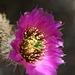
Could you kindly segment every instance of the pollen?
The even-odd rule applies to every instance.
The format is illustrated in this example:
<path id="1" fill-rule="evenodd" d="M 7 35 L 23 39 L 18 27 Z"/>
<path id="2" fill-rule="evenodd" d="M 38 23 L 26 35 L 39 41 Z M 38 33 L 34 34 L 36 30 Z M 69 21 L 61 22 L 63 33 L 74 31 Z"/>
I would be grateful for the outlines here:
<path id="1" fill-rule="evenodd" d="M 43 49 L 45 49 L 45 44 L 44 46 L 45 39 L 44 41 L 44 36 L 38 29 L 33 27 L 34 28 L 31 28 L 25 29 L 24 36 L 22 42 L 20 44 L 20 53 L 22 57 L 27 61 L 25 62 L 32 63 L 33 63 L 37 61 L 44 55 L 45 55 Z"/>

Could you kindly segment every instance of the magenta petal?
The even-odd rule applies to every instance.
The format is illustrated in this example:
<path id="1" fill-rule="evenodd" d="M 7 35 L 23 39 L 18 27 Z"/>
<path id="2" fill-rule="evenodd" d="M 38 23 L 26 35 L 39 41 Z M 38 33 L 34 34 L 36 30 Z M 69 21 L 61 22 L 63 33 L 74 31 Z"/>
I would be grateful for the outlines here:
<path id="1" fill-rule="evenodd" d="M 9 56 L 10 59 L 15 59 L 15 57 L 17 53 L 17 51 L 15 50 L 11 50 Z"/>
<path id="2" fill-rule="evenodd" d="M 16 50 L 19 51 L 19 49 L 20 39 L 16 39 L 18 40 L 15 40 L 11 42 L 11 46 Z"/>
<path id="3" fill-rule="evenodd" d="M 42 75 L 57 75 L 57 73 L 55 67 L 56 66 L 52 66 L 54 65 L 50 64 L 48 60 L 45 59 L 35 64 L 36 66 L 35 70 L 36 69 L 38 71 L 42 73 Z"/>
<path id="4" fill-rule="evenodd" d="M 21 54 L 16 51 L 16 50 L 12 50 L 12 52 L 11 50 L 8 58 L 11 59 L 16 60 L 14 61 L 19 62 L 24 58 L 20 55 Z"/>

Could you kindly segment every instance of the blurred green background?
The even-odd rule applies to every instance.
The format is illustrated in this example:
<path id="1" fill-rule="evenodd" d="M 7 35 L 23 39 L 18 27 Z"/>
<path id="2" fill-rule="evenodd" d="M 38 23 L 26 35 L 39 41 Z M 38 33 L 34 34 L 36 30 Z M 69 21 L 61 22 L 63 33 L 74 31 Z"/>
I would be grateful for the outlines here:
<path id="1" fill-rule="evenodd" d="M 39 9 L 41 7 L 45 10 L 43 11 L 47 10 L 50 13 L 52 10 L 54 17 L 55 15 L 55 20 L 58 20 L 63 22 L 64 24 L 63 28 L 65 28 L 62 31 L 64 35 L 63 36 L 62 38 L 64 39 L 64 44 L 65 48 L 63 50 L 66 55 L 66 57 L 62 58 L 65 60 L 66 64 L 64 65 L 60 65 L 57 71 L 58 71 L 58 75 L 75 75 L 75 0 L 0 0 L 0 13 L 4 13 L 6 14 L 8 19 L 12 22 L 9 23 L 16 25 L 17 22 L 15 21 L 18 21 L 20 17 L 20 11 L 23 15 L 24 12 L 29 11 L 31 12 L 33 8 L 34 9 L 37 5 Z M 21 75 L 20 67 L 18 66 L 15 73 L 13 71 L 13 66 L 6 67 L 6 65 L 7 64 L 4 63 L 0 64 L 0 75 Z M 23 70 L 21 69 L 23 71 L 22 74 L 22 75 L 26 75 L 25 74 L 24 68 Z"/>

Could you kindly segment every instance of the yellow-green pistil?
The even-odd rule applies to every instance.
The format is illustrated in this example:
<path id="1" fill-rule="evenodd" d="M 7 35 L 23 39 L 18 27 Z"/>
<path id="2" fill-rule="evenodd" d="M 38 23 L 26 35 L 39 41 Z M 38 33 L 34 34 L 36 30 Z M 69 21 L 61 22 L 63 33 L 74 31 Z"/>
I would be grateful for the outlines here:
<path id="1" fill-rule="evenodd" d="M 35 42 L 36 43 L 32 46 L 36 49 L 39 50 L 41 50 L 43 45 L 41 42 L 41 41 L 39 41 Z"/>

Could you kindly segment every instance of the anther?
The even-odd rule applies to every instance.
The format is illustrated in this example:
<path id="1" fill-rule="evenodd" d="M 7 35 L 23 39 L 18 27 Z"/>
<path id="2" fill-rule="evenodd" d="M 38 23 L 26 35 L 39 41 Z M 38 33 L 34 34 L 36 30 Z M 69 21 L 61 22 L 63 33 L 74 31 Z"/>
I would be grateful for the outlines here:
<path id="1" fill-rule="evenodd" d="M 23 46 L 20 47 L 23 49 Z"/>
<path id="2" fill-rule="evenodd" d="M 25 36 L 27 33 L 28 32 L 25 32 Z"/>
<path id="3" fill-rule="evenodd" d="M 25 57 L 25 55 L 22 56 Z"/>

